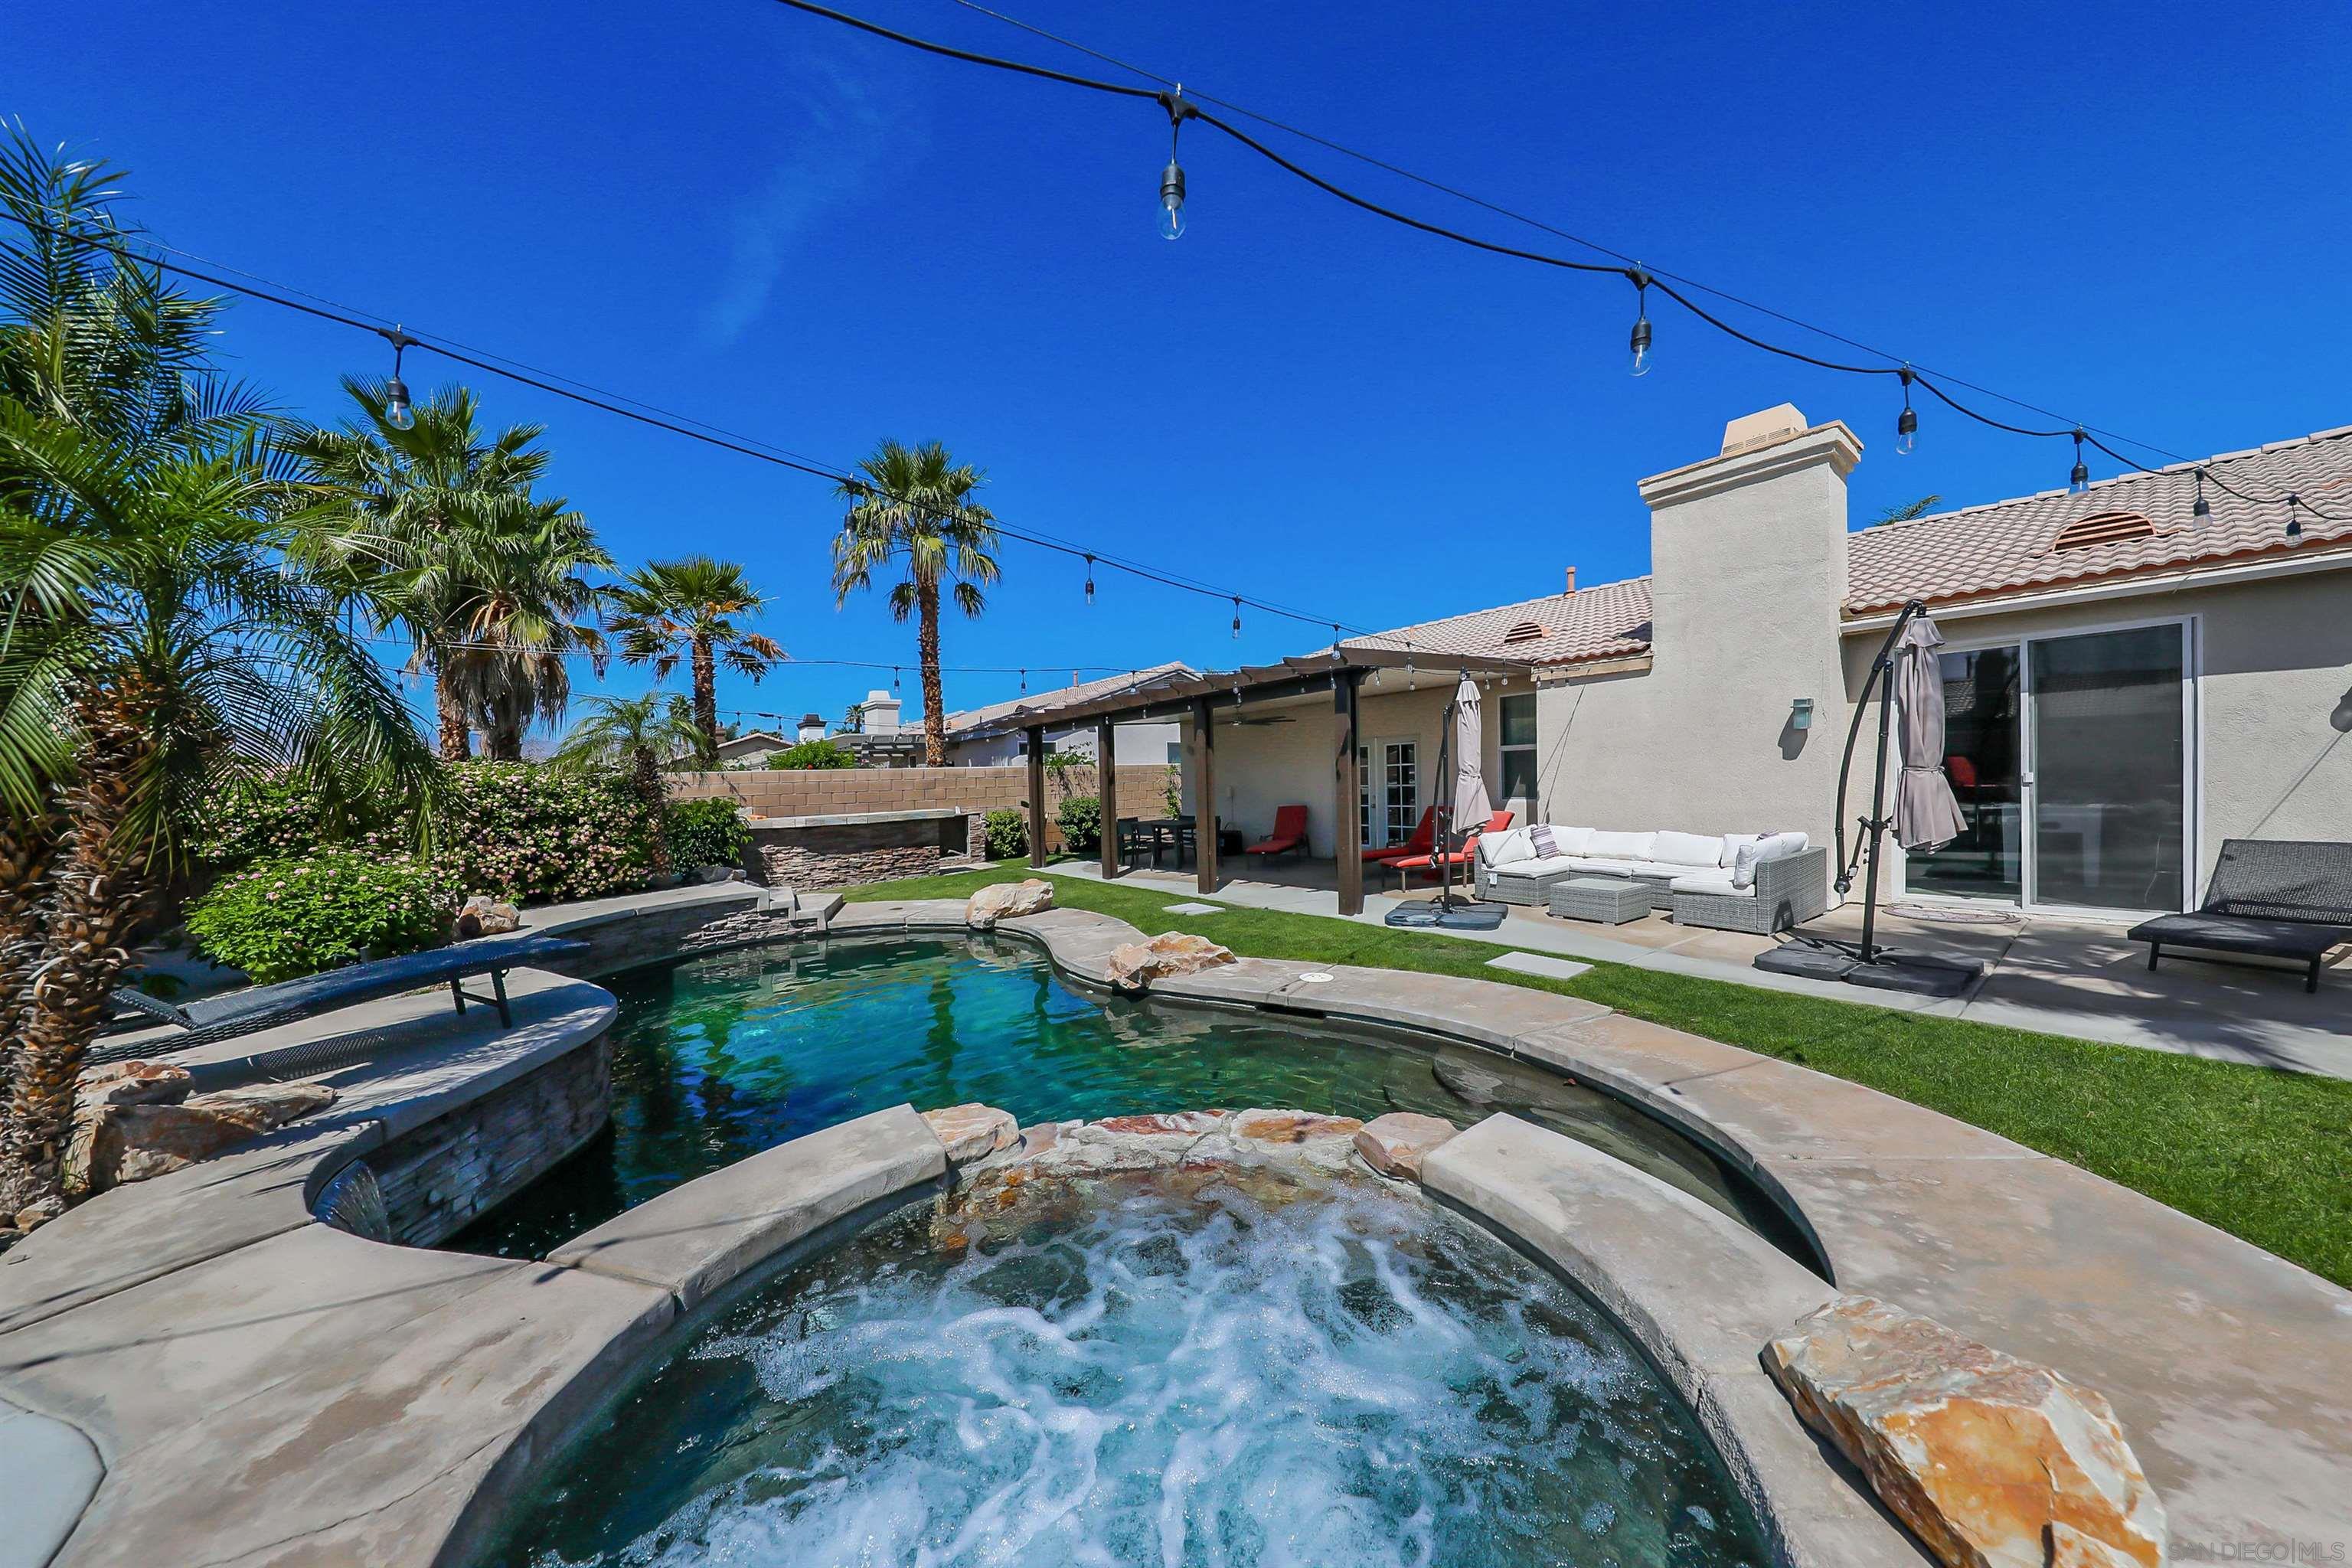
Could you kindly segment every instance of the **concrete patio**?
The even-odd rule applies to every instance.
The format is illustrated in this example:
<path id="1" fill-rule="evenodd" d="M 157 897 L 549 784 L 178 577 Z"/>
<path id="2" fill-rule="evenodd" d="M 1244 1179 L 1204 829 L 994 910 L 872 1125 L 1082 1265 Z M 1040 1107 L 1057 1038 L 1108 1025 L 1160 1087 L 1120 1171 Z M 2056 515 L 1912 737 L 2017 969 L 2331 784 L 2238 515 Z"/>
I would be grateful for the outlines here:
<path id="1" fill-rule="evenodd" d="M 1756 954 L 1780 939 L 1676 925 L 1661 913 L 1615 927 L 1556 918 L 1538 910 L 1514 907 L 1494 932 L 1445 931 L 1462 940 L 1668 972 L 1856 1004 L 1919 1012 L 2282 1069 L 2352 1079 L 2352 976 L 2326 972 L 2317 994 L 2304 993 L 2300 970 L 2170 960 L 2151 973 L 2144 947 L 2124 940 L 2125 925 L 2064 921 L 2008 910 L 1906 902 L 1880 909 L 1879 930 L 1886 943 L 1911 952 L 1982 962 L 1987 973 L 1962 996 L 1943 1001 L 1910 997 L 1761 972 L 1751 966 Z M 1212 900 L 1233 905 L 1381 924 L 1401 900 L 1429 898 L 1431 890 L 1366 889 L 1366 909 L 1357 917 L 1340 917 L 1334 865 L 1328 859 L 1248 865 L 1223 872 Z M 1167 891 L 1172 904 L 1201 899 L 1192 871 L 1139 869 L 1117 877 L 1119 886 Z M 1801 928 L 1806 932 L 1851 939 L 1859 933 L 1861 906 L 1857 899 Z M 1045 868 L 1050 875 L 1103 881 L 1096 864 L 1066 859 Z M 1181 928 L 1214 935 L 1214 915 L 1172 916 Z"/>

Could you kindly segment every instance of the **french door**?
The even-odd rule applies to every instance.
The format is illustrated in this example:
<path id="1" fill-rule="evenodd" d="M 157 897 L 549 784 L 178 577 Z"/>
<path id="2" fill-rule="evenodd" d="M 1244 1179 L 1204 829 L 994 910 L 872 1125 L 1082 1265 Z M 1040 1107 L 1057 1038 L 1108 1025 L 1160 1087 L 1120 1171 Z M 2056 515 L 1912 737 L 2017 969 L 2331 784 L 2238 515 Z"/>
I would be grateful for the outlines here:
<path id="1" fill-rule="evenodd" d="M 1407 841 L 1418 824 L 1420 794 L 1416 740 L 1410 738 L 1369 741 L 1358 747 L 1360 819 L 1365 847 L 1380 847 Z"/>
<path id="2" fill-rule="evenodd" d="M 1940 657 L 1947 709 L 1946 771 L 1966 826 L 1960 837 L 1934 853 L 1906 856 L 1906 891 L 1994 898 L 2028 907 L 2126 911 L 2179 910 L 2189 901 L 2193 826 L 2195 716 L 2191 622 L 2170 621 L 1945 651 Z"/>

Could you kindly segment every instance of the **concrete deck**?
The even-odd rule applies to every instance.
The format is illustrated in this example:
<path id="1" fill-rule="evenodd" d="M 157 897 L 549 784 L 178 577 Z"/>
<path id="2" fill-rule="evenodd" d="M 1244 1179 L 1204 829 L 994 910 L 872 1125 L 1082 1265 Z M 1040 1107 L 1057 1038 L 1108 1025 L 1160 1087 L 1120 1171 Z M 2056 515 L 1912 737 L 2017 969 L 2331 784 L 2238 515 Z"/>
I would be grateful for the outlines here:
<path id="1" fill-rule="evenodd" d="M 1966 995 L 1948 1000 L 1916 998 L 1757 971 L 1750 961 L 1779 939 L 1675 925 L 1662 913 L 1614 927 L 1558 918 L 1515 905 L 1500 928 L 1491 932 L 1444 931 L 1459 940 L 1679 973 L 1854 1004 L 1946 1016 L 2071 1037 L 2339 1078 L 2352 1078 L 2352 974 L 2325 972 L 2318 994 L 2304 993 L 2301 970 L 2170 961 L 2150 973 L 2143 946 L 2124 941 L 2124 926 L 1913 902 L 1881 910 L 1878 933 L 1888 946 L 1984 963 L 1989 972 Z M 1328 862 L 1250 869 L 1251 878 L 1225 878 L 1213 898 L 1227 905 L 1339 918 Z M 1116 878 L 1118 887 L 1168 892 L 1172 902 L 1199 898 L 1192 874 L 1139 869 Z M 1809 932 L 1850 939 L 1859 934 L 1860 904 L 1849 903 L 1802 928 Z M 1358 923 L 1379 925 L 1404 896 L 1369 889 Z M 1049 875 L 1102 881 L 1098 865 L 1066 860 L 1045 868 Z M 1213 916 L 1178 916 L 1171 927 L 1214 938 Z"/>

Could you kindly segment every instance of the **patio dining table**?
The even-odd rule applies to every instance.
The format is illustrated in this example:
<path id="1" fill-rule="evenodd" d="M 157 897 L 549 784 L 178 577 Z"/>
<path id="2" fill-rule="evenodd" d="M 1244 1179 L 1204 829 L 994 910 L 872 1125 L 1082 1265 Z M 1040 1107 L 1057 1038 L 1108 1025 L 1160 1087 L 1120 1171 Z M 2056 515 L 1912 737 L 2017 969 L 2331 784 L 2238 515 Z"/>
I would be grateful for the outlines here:
<path id="1" fill-rule="evenodd" d="M 1183 868 L 1188 855 L 1197 857 L 1197 819 L 1191 815 L 1141 820 L 1139 826 L 1150 837 L 1152 863 L 1156 869 L 1160 865 L 1163 848 L 1172 856 L 1176 868 Z"/>

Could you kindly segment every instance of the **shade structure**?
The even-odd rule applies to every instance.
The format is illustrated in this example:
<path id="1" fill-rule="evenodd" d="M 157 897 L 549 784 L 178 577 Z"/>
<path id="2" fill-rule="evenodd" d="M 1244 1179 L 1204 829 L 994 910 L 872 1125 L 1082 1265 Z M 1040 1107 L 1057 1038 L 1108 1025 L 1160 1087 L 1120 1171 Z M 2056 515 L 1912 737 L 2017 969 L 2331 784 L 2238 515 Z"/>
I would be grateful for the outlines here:
<path id="1" fill-rule="evenodd" d="M 1966 826 L 1943 768 L 1946 742 L 1946 705 L 1937 649 L 1944 640 L 1932 619 L 1920 614 L 1906 627 L 1896 650 L 1894 673 L 1895 695 L 1899 703 L 1901 766 L 1894 813 L 1895 838 L 1906 851 L 1933 850 L 1958 837 Z"/>
<path id="2" fill-rule="evenodd" d="M 1465 676 L 1460 680 L 1453 702 L 1449 742 L 1453 767 L 1448 796 L 1453 831 L 1459 835 L 1485 823 L 1493 809 L 1482 764 L 1483 742 L 1481 700 L 1477 684 Z"/>

